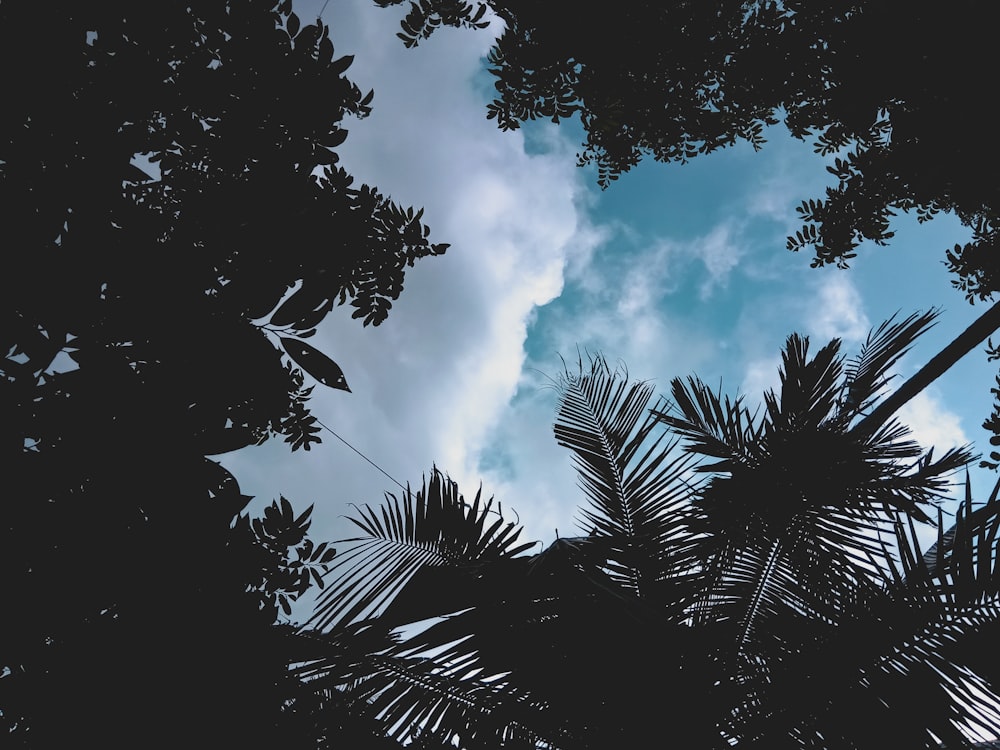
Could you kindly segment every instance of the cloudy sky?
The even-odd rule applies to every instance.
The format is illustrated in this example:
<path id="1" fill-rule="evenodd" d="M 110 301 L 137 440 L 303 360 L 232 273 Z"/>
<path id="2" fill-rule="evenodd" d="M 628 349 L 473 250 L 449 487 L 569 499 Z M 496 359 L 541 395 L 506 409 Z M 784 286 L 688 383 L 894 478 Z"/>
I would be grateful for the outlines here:
<path id="1" fill-rule="evenodd" d="M 323 13 L 338 53 L 356 55 L 348 74 L 363 90 L 375 89 L 373 115 L 346 124 L 351 133 L 340 152 L 347 171 L 404 205 L 423 206 L 433 241 L 452 243 L 444 257 L 421 260 L 407 275 L 405 290 L 383 326 L 364 328 L 344 309 L 335 310 L 313 341 L 342 365 L 353 393 L 317 390 L 311 408 L 316 416 L 401 483 L 418 484 L 434 464 L 448 473 L 469 497 L 480 487 L 518 515 L 531 541 L 576 533 L 575 510 L 581 498 L 567 454 L 551 436 L 556 394 L 544 385 L 581 351 L 598 352 L 666 390 L 672 377 L 691 374 L 757 400 L 762 389 L 776 384 L 780 345 L 791 331 L 810 335 L 816 347 L 839 335 L 850 353 L 872 327 L 891 315 L 937 306 L 945 309 L 937 325 L 899 366 L 901 376 L 911 375 L 985 308 L 972 306 L 953 288 L 942 262 L 944 249 L 969 237 L 956 220 L 945 216 L 921 226 L 903 215 L 889 248 L 863 248 L 850 270 L 809 269 L 810 255 L 785 251 L 785 236 L 799 226 L 794 209 L 801 199 L 820 196 L 829 176 L 810 147 L 775 128 L 761 153 L 740 146 L 682 165 L 643 164 L 602 193 L 593 172 L 575 166 L 580 131 L 543 122 L 525 132 L 502 133 L 484 115 L 493 87 L 482 62 L 499 28 L 478 32 L 445 29 L 410 51 L 394 36 L 406 8 L 380 9 L 370 0 L 330 0 Z M 326 433 L 322 445 L 292 454 L 280 440 L 224 458 L 246 491 L 264 504 L 282 493 L 300 506 L 315 502 L 314 538 L 331 540 L 352 533 L 342 518 L 351 503 L 377 503 L 398 486 L 337 439 Z M 901 412 L 921 441 L 941 450 L 967 441 L 988 452 L 981 421 L 990 409 L 994 370 L 977 351 Z M 323 0 L 300 0 L 295 6 L 304 22 L 316 17 Z M 991 475 L 979 471 L 977 486 L 991 487 Z"/>

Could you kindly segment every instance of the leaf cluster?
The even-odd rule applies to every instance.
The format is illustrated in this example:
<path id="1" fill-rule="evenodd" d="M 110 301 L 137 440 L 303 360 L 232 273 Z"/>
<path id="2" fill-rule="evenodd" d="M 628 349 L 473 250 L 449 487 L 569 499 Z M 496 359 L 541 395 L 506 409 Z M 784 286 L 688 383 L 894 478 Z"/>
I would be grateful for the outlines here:
<path id="1" fill-rule="evenodd" d="M 236 533 L 245 535 L 260 553 L 259 576 L 249 587 L 260 597 L 260 608 L 271 613 L 272 620 L 276 618 L 279 607 L 286 617 L 292 615 L 291 605 L 314 585 L 322 590 L 325 576 L 337 552 L 325 542 L 316 545 L 307 537 L 313 505 L 308 506 L 298 517 L 294 514 L 291 504 L 286 498 L 282 497 L 265 508 L 262 517 L 253 518 L 242 514 L 237 520 L 234 527 Z"/>
<path id="2" fill-rule="evenodd" d="M 506 25 L 488 59 L 498 93 L 486 112 L 505 131 L 541 117 L 555 122 L 578 115 L 586 134 L 579 162 L 596 165 L 599 184 L 604 188 L 647 156 L 663 162 L 682 162 L 743 140 L 759 150 L 767 127 L 783 122 L 794 137 L 814 140 L 816 153 L 835 159 L 828 170 L 837 179 L 822 198 L 807 201 L 800 210 L 805 226 L 789 238 L 788 249 L 815 248 L 813 264 L 846 266 L 864 240 L 883 245 L 892 237 L 888 222 L 897 211 L 914 211 L 921 222 L 941 211 L 953 212 L 976 233 L 972 241 L 948 254 L 947 266 L 957 275 L 953 283 L 972 299 L 987 299 L 1000 287 L 994 254 L 999 198 L 992 176 L 999 166 L 989 144 L 993 127 L 992 109 L 981 94 L 981 71 L 991 68 L 992 32 L 1000 12 L 994 5 L 965 0 L 944 7 L 920 8 L 907 15 L 904 34 L 895 7 L 856 2 L 823 3 L 734 0 L 713 4 L 636 2 L 584 14 L 569 2 L 530 3 L 490 0 L 468 6 L 458 19 L 438 9 L 453 3 L 422 0 L 419 14 L 403 23 L 408 46 L 427 36 L 440 24 L 464 26 L 488 6 Z"/>
<path id="3" fill-rule="evenodd" d="M 447 246 L 431 243 L 421 212 L 396 205 L 372 186 L 356 185 L 337 156 L 351 120 L 367 116 L 373 99 L 345 76 L 353 58 L 336 54 L 326 24 L 301 22 L 287 0 L 164 2 L 150 10 L 121 0 L 92 4 L 15 1 L 0 4 L 0 63 L 10 72 L 0 123 L 0 193 L 4 271 L 0 278 L 0 461 L 13 496 L 0 526 L 0 561 L 10 613 L 0 639 L 0 729 L 12 746 L 133 745 L 157 726 L 161 745 L 295 745 L 317 727 L 294 717 L 297 683 L 288 676 L 287 634 L 274 628 L 275 617 L 324 575 L 332 551 L 305 538 L 308 514 L 294 516 L 283 499 L 256 521 L 239 515 L 248 502 L 229 473 L 207 458 L 281 434 L 295 449 L 319 442 L 305 378 L 347 391 L 345 373 L 328 355 L 306 342 L 336 305 L 345 304 L 364 325 L 382 323 L 402 289 L 406 269 Z"/>
<path id="4" fill-rule="evenodd" d="M 346 138 L 345 117 L 367 115 L 372 98 L 343 76 L 352 58 L 335 56 L 327 25 L 300 23 L 287 2 L 250 2 L 234 6 L 220 1 L 201 8 L 168 2 L 156 15 L 137 19 L 128 4 L 42 9 L 23 1 L 3 8 L 3 62 L 11 70 L 33 54 L 36 33 L 44 28 L 50 62 L 41 80 L 20 79 L 10 87 L 0 128 L 0 198 L 15 221 L 6 225 L 7 278 L 20 280 L 6 291 L 0 314 L 6 380 L 27 378 L 24 394 L 60 351 L 79 364 L 110 357 L 110 349 L 189 420 L 188 431 L 203 440 L 209 453 L 251 444 L 268 426 L 296 414 L 301 404 L 289 370 L 281 365 L 282 350 L 302 367 L 303 345 L 278 347 L 254 325 L 281 304 L 277 327 L 299 339 L 310 334 L 335 305 L 349 302 L 365 325 L 382 323 L 403 287 L 404 272 L 419 258 L 442 253 L 446 246 L 430 243 L 419 212 L 399 207 L 368 185 L 356 187 L 332 150 Z M 339 388 L 327 364 L 303 369 Z M 11 400 L 21 408 L 31 400 L 17 395 Z"/>
<path id="5" fill-rule="evenodd" d="M 483 29 L 489 25 L 489 21 L 482 20 L 489 6 L 485 3 L 478 2 L 474 5 L 463 0 L 411 0 L 408 13 L 401 22 L 401 30 L 397 35 L 408 48 L 417 46 L 420 40 L 429 38 L 432 33 L 441 26 L 475 29 Z M 383 7 L 401 4 L 404 0 L 375 0 L 376 4 Z"/>

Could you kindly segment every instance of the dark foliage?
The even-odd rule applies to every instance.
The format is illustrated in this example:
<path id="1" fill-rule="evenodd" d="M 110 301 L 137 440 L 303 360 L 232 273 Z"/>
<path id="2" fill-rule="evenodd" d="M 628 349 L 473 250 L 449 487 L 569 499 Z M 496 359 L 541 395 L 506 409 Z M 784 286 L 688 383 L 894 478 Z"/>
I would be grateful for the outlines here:
<path id="1" fill-rule="evenodd" d="M 478 497 L 470 505 L 436 471 L 429 488 L 358 512 L 354 520 L 365 535 L 349 541 L 354 551 L 335 560 L 337 578 L 312 621 L 317 652 L 301 673 L 322 688 L 337 687 L 390 736 L 428 746 L 605 749 L 648 746 L 662 738 L 680 747 L 821 748 L 972 748 L 974 734 L 995 735 L 1000 729 L 996 708 L 1000 674 L 990 644 L 1000 628 L 997 546 L 1000 506 L 995 495 L 977 505 L 968 494 L 950 528 L 936 510 L 952 474 L 973 458 L 964 448 L 935 457 L 908 438 L 907 428 L 888 418 L 875 431 L 862 426 L 871 407 L 885 402 L 888 371 L 935 318 L 930 313 L 886 323 L 874 330 L 856 357 L 844 358 L 837 339 L 812 354 L 807 339 L 792 335 L 784 347 L 780 390 L 767 392 L 761 410 L 709 390 L 698 378 L 672 380 L 672 400 L 654 400 L 654 389 L 597 358 L 560 378 L 555 438 L 572 452 L 584 498 L 579 520 L 585 536 L 559 539 L 536 555 L 514 544 L 516 530 Z M 338 639 L 349 629 L 394 632 L 394 639 L 346 674 Z M 937 544 L 922 549 L 917 528 L 937 529 Z"/>
<path id="2" fill-rule="evenodd" d="M 442 25 L 469 26 L 478 24 L 489 7 L 507 26 L 489 58 L 498 93 L 487 114 L 506 130 L 538 117 L 559 121 L 579 114 L 587 135 L 580 162 L 597 164 L 600 184 L 606 186 L 647 154 L 660 161 L 684 161 L 745 139 L 759 149 L 765 127 L 782 121 L 796 138 L 813 138 L 817 152 L 837 158 L 829 169 L 839 182 L 821 199 L 804 200 L 799 210 L 806 225 L 788 240 L 789 249 L 815 247 L 814 265 L 846 265 L 863 239 L 883 244 L 892 236 L 888 221 L 896 209 L 914 210 L 921 221 L 942 210 L 954 211 L 976 233 L 973 242 L 949 251 L 946 260 L 969 298 L 986 298 L 1000 288 L 1000 268 L 995 260 L 1000 200 L 994 176 L 1000 166 L 989 145 L 994 119 L 988 98 L 982 95 L 983 74 L 993 68 L 993 30 L 1000 19 L 1000 9 L 993 3 L 963 0 L 943 6 L 901 8 L 885 3 L 728 0 L 721 2 L 629 2 L 582 12 L 578 4 L 563 2 L 530 3 L 519 0 L 413 0 L 399 36 L 411 46 Z M 405 0 L 375 0 L 381 5 L 398 5 Z"/>
<path id="3" fill-rule="evenodd" d="M 308 411 L 309 379 L 348 391 L 345 374 L 329 356 L 303 341 L 336 305 L 348 303 L 362 323 L 379 325 L 402 290 L 405 267 L 446 247 L 429 243 L 418 211 L 398 207 L 370 186 L 355 187 L 333 151 L 347 136 L 344 119 L 367 115 L 372 99 L 343 76 L 352 58 L 336 56 L 324 24 L 302 24 L 286 2 L 261 1 L 53 3 L 16 0 L 0 4 L 0 62 L 6 72 L 0 126 L 0 198 L 4 255 L 0 286 L 0 434 L 6 498 L 0 529 L 0 559 L 6 610 L 0 630 L 0 724 L 10 743 L 33 747 L 98 746 L 297 746 L 291 722 L 296 687 L 287 675 L 287 634 L 271 625 L 326 567 L 333 552 L 304 539 L 309 515 L 295 515 L 284 498 L 255 521 L 239 515 L 248 501 L 225 470 L 206 457 L 281 435 L 296 449 L 318 441 L 318 428 Z"/>

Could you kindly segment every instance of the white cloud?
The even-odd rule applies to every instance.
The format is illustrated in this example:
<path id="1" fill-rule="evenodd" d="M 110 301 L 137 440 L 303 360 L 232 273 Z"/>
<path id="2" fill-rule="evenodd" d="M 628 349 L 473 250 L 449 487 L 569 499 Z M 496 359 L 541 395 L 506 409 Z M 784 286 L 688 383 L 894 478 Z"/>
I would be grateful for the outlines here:
<path id="1" fill-rule="evenodd" d="M 755 405 L 763 402 L 763 394 L 770 389 L 780 393 L 780 385 L 779 368 L 781 364 L 781 357 L 776 353 L 774 356 L 751 360 L 746 364 L 746 372 L 740 392 L 746 395 L 745 403 L 752 411 Z"/>
<path id="2" fill-rule="evenodd" d="M 965 445 L 971 442 L 963 430 L 959 415 L 949 410 L 942 402 L 933 389 L 921 392 L 896 412 L 897 419 L 912 429 L 912 438 L 925 448 L 935 447 L 935 455 L 941 455 L 947 450 Z"/>
<path id="3" fill-rule="evenodd" d="M 520 383 L 518 396 L 505 411 L 503 417 L 492 430 L 489 454 L 480 466 L 484 482 L 503 503 L 503 508 L 517 512 L 508 516 L 508 520 L 519 520 L 525 527 L 528 541 L 540 540 L 546 545 L 553 540 L 557 528 L 562 536 L 572 536 L 577 532 L 572 521 L 576 508 L 582 501 L 582 493 L 578 489 L 569 451 L 557 445 L 552 428 L 556 413 L 556 392 L 548 385 L 547 378 L 529 370 Z M 547 374 L 555 377 L 559 371 L 552 367 Z"/>
<path id="4" fill-rule="evenodd" d="M 817 269 L 812 272 L 818 276 L 815 291 L 815 295 L 804 301 L 808 333 L 815 337 L 818 345 L 825 345 L 831 338 L 841 338 L 848 345 L 863 341 L 870 329 L 871 325 L 864 311 L 864 306 L 860 293 L 846 273 L 836 269 Z"/>
<path id="5" fill-rule="evenodd" d="M 796 209 L 805 198 L 821 198 L 827 185 L 835 185 L 836 179 L 824 168 L 833 162 L 833 157 L 823 157 L 815 153 L 810 139 L 800 140 L 790 138 L 784 126 L 776 126 L 768 129 L 767 135 L 769 142 L 762 153 L 769 155 L 766 164 L 758 153 L 753 156 L 758 166 L 759 178 L 757 188 L 748 197 L 746 208 L 750 215 L 767 218 L 779 224 L 783 234 L 788 235 L 801 228 L 803 222 Z"/>
<path id="6" fill-rule="evenodd" d="M 623 323 L 635 323 L 645 318 L 657 315 L 664 297 L 676 288 L 678 282 L 673 277 L 679 247 L 669 240 L 659 240 L 637 257 L 625 259 L 614 268 L 613 275 L 605 273 L 601 287 L 614 290 L 616 311 Z"/>
<path id="7" fill-rule="evenodd" d="M 556 305 L 545 310 L 537 334 L 548 342 L 550 353 L 574 358 L 577 350 L 602 353 L 612 361 L 623 360 L 637 378 L 666 378 L 689 373 L 719 348 L 704 331 L 709 309 L 702 318 L 694 308 L 684 315 L 672 308 L 672 296 L 682 290 L 681 267 L 690 260 L 686 248 L 671 240 L 658 240 L 637 253 L 622 245 L 619 237 L 612 237 L 596 254 L 585 285 L 575 284 L 567 289 L 563 299 Z"/>
<path id="8" fill-rule="evenodd" d="M 726 222 L 715 227 L 706 235 L 690 244 L 690 251 L 701 260 L 708 274 L 708 278 L 701 285 L 700 292 L 702 299 L 708 299 L 717 286 L 724 286 L 730 273 L 739 263 L 744 253 L 739 237 L 739 233 L 732 222 Z"/>
<path id="9" fill-rule="evenodd" d="M 375 89 L 372 117 L 348 125 L 350 136 L 341 150 L 342 163 L 357 181 L 375 185 L 404 205 L 423 206 L 432 241 L 452 243 L 445 256 L 421 260 L 407 273 L 405 289 L 383 326 L 365 329 L 342 310 L 334 310 L 313 341 L 342 365 L 353 393 L 315 392 L 313 413 L 400 482 L 417 482 L 434 462 L 458 481 L 465 493 L 474 494 L 479 482 L 479 462 L 488 435 L 515 391 L 522 368 L 527 325 L 536 307 L 559 295 L 569 254 L 588 253 L 601 233 L 588 225 L 578 205 L 583 198 L 583 176 L 574 163 L 571 146 L 550 136 L 551 153 L 526 154 L 522 134 L 501 132 L 485 116 L 485 103 L 474 85 L 481 58 L 493 40 L 488 33 L 442 31 L 415 49 L 407 50 L 395 36 L 399 15 L 361 0 L 331 3 L 325 14 L 338 55 L 357 54 L 347 75 L 364 90 Z M 281 492 L 303 503 L 316 501 L 315 536 L 340 537 L 348 530 L 339 519 L 348 502 L 380 502 L 382 492 L 394 484 L 328 433 L 321 447 L 290 455 L 280 443 L 225 457 L 246 491 L 267 502 Z M 302 18 L 314 17 L 317 10 L 305 3 Z"/>
<path id="10" fill-rule="evenodd" d="M 802 223 L 794 221 L 794 200 L 800 197 L 800 186 L 794 178 L 786 173 L 772 175 L 761 181 L 761 189 L 753 194 L 748 203 L 748 210 L 752 215 L 765 217 L 785 226 L 786 230 L 798 228 Z"/>

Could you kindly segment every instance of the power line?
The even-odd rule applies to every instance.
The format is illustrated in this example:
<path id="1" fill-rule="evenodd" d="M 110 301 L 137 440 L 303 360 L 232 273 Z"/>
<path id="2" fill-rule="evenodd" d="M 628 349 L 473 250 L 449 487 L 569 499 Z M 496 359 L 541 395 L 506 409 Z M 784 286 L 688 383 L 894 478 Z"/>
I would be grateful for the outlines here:
<path id="1" fill-rule="evenodd" d="M 404 492 L 408 492 L 407 488 L 359 450 L 326 425 L 320 420 L 316 419 L 316 423 L 329 432 L 355 452 L 376 469 L 402 489 Z"/>
<path id="2" fill-rule="evenodd" d="M 405 486 L 369 458 L 362 452 L 318 419 L 316 419 L 316 423 L 335 437 L 360 456 L 367 462 L 398 486 L 405 492 L 410 492 L 409 488 Z M 502 511 L 502 504 L 498 504 L 498 508 L 490 511 L 502 518 L 504 517 Z M 520 524 L 520 519 L 516 509 L 510 508 L 514 514 L 518 525 Z M 467 503 L 462 499 L 462 505 L 467 507 Z M 558 530 L 556 532 L 558 538 Z"/>

